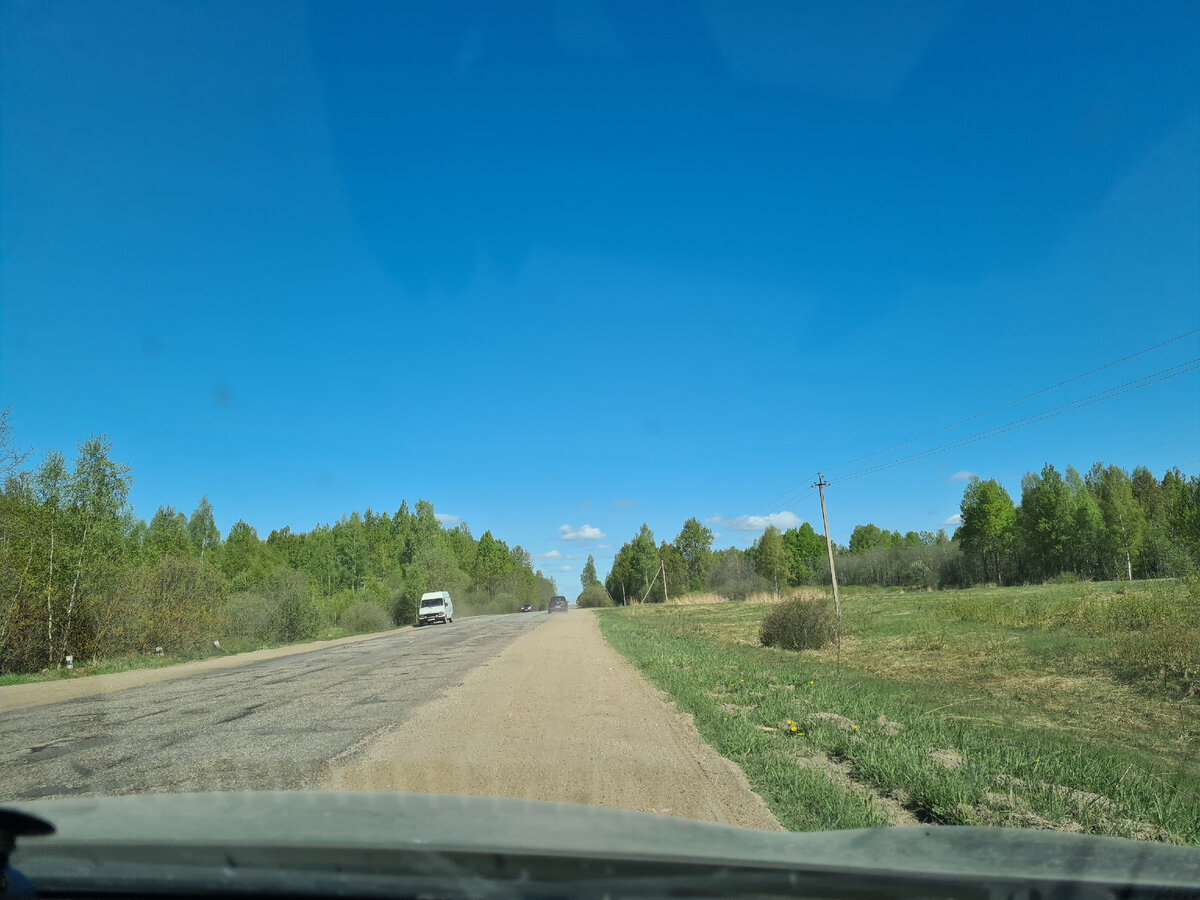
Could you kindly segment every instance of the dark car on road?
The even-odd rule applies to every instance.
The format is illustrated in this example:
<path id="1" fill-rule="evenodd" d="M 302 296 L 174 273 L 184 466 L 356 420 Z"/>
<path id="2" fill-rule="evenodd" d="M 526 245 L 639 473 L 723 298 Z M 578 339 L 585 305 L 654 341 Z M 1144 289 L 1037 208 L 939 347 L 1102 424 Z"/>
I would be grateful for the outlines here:
<path id="1" fill-rule="evenodd" d="M 555 596 L 550 599 L 548 610 L 551 613 L 558 611 L 564 612 L 568 611 L 568 600 L 563 596 Z"/>
<path id="2" fill-rule="evenodd" d="M 523 613 L 526 612 L 530 612 L 534 610 L 531 604 L 526 604 L 522 606 L 520 611 Z"/>

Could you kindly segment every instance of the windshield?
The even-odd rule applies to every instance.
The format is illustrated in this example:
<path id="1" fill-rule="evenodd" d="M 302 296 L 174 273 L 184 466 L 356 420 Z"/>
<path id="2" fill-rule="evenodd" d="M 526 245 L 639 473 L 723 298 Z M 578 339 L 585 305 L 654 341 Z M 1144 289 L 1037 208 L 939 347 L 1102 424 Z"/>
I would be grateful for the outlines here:
<path id="1" fill-rule="evenodd" d="M 1129 5 L 759 0 L 390 3 L 25 2 L 0 7 L 0 804 L 85 796 L 267 790 L 421 792 L 569 802 L 777 831 L 967 824 L 1200 846 L 1200 5 L 1188 0 Z"/>

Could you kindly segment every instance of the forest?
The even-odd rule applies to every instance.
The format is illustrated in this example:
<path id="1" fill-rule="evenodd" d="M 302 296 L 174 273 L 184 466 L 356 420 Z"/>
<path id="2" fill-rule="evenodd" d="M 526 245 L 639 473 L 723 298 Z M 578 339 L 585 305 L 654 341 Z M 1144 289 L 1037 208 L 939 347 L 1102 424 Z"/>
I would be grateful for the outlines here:
<path id="1" fill-rule="evenodd" d="M 393 514 L 366 509 L 300 533 L 282 526 L 261 539 L 255 528 L 240 520 L 223 536 L 217 528 L 211 503 L 203 496 L 190 514 L 161 505 L 148 522 L 135 516 L 127 501 L 133 476 L 129 466 L 113 458 L 111 441 L 99 435 L 80 442 L 73 460 L 52 449 L 34 467 L 24 467 L 26 456 L 11 446 L 7 411 L 0 415 L 0 673 L 32 672 L 63 665 L 67 655 L 81 661 L 133 653 L 187 654 L 219 642 L 225 650 L 307 639 L 330 633 L 362 633 L 413 622 L 417 598 L 426 590 L 450 590 L 459 615 L 517 611 L 525 602 L 543 609 L 556 590 L 555 582 L 534 569 L 530 553 L 485 532 L 476 540 L 466 523 L 444 528 L 429 501 L 403 502 Z"/>
<path id="2" fill-rule="evenodd" d="M 1070 465 L 1063 474 L 1049 464 L 1024 476 L 1018 504 L 997 480 L 972 477 L 964 489 L 956 531 L 890 531 L 871 523 L 856 525 L 846 545 L 834 545 L 838 583 L 919 589 L 962 588 L 983 584 L 1026 584 L 1050 581 L 1141 579 L 1190 576 L 1200 572 L 1200 476 L 1186 477 L 1175 467 L 1158 478 L 1144 465 L 1128 471 L 1096 462 L 1084 475 Z M 825 537 L 806 522 L 783 531 L 772 525 L 749 548 L 713 550 L 714 533 L 696 518 L 689 518 L 672 542 L 658 542 L 647 524 L 619 550 L 603 587 L 614 603 L 665 600 L 660 570 L 666 575 L 666 596 L 711 592 L 734 600 L 756 593 L 831 582 Z"/>

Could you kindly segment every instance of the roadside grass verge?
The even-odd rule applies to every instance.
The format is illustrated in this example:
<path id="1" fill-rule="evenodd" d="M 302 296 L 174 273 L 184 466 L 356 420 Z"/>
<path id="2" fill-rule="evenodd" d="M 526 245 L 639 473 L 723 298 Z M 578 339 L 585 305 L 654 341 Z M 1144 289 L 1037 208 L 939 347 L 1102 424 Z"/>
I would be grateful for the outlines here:
<path id="1" fill-rule="evenodd" d="M 311 638 L 290 642 L 223 641 L 220 650 L 208 645 L 190 648 L 160 655 L 152 653 L 134 653 L 100 658 L 90 661 L 77 662 L 74 669 L 56 668 L 30 673 L 16 673 L 0 674 L 0 687 L 13 685 L 71 679 L 136 670 L 162 668 L 217 657 L 226 657 L 257 650 L 300 645 L 351 636 L 356 632 L 337 626 L 329 626 Z"/>
<path id="2" fill-rule="evenodd" d="M 356 635 L 380 634 L 411 625 L 395 626 L 389 624 L 387 628 L 327 626 L 311 637 L 289 642 L 254 641 L 241 639 L 222 639 L 220 651 L 208 644 L 167 652 L 161 655 L 153 653 L 131 653 L 76 662 L 74 669 L 69 670 L 64 667 L 43 669 L 37 672 L 0 674 L 0 687 L 13 685 L 70 679 L 135 670 L 160 668 L 217 657 L 225 657 L 258 650 L 333 640 Z M 455 621 L 493 613 L 460 613 L 456 612 Z"/>
<path id="3" fill-rule="evenodd" d="M 770 606 L 732 603 L 606 610 L 599 613 L 604 636 L 693 718 L 703 737 L 740 767 L 786 828 L 802 830 L 927 823 L 990 825 L 1047 828 L 1200 845 L 1200 771 L 1196 763 L 1195 703 L 1168 689 L 1152 698 L 1142 685 L 1123 684 L 1113 677 L 1101 638 L 1071 631 L 1026 629 L 956 618 L 947 606 L 972 592 L 917 593 L 850 591 L 844 599 L 850 636 L 842 640 L 840 668 L 835 649 L 797 653 L 758 646 L 758 627 Z M 1008 589 L 999 600 L 1008 603 L 1024 589 Z"/>

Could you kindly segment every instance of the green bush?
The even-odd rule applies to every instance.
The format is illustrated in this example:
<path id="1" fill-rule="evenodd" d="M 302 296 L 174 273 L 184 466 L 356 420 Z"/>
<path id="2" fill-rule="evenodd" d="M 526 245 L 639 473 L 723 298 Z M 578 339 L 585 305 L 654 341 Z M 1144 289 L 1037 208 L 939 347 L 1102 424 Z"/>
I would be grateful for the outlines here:
<path id="1" fill-rule="evenodd" d="M 418 600 L 409 596 L 402 588 L 392 592 L 391 615 L 395 623 L 401 625 L 414 623 L 417 615 Z"/>
<path id="2" fill-rule="evenodd" d="M 393 625 L 391 618 L 386 611 L 376 603 L 366 600 L 355 603 L 346 610 L 339 619 L 339 625 L 350 634 L 360 634 L 376 632 L 390 629 Z"/>
<path id="3" fill-rule="evenodd" d="M 760 641 L 765 646 L 797 651 L 811 649 L 819 649 L 832 641 L 836 634 L 836 618 L 833 606 L 826 598 L 814 599 L 795 599 L 783 602 L 770 611 L 763 619 L 760 631 Z"/>
<path id="4" fill-rule="evenodd" d="M 294 642 L 315 636 L 320 626 L 320 613 L 307 588 L 307 578 L 303 573 L 292 570 L 284 570 L 275 575 L 270 581 L 266 592 L 274 607 L 273 628 L 275 640 L 286 643 Z"/>
<path id="5" fill-rule="evenodd" d="M 320 598 L 317 602 L 320 613 L 328 624 L 339 621 L 343 614 L 360 599 L 352 589 L 346 588 L 330 596 Z"/>
<path id="6" fill-rule="evenodd" d="M 1063 571 L 1045 580 L 1047 584 L 1074 584 L 1080 581 L 1079 577 L 1075 572 L 1067 571 Z"/>
<path id="7" fill-rule="evenodd" d="M 584 588 L 577 599 L 576 604 L 578 608 L 603 608 L 612 606 L 613 604 L 606 590 L 600 584 L 593 584 Z"/>
<path id="8" fill-rule="evenodd" d="M 746 599 L 752 594 L 767 590 L 767 582 L 742 559 L 732 554 L 721 554 L 718 559 L 711 580 L 711 587 L 713 591 L 729 600 L 742 601 Z"/>
<path id="9" fill-rule="evenodd" d="M 226 603 L 225 611 L 229 626 L 229 636 L 234 639 L 256 644 L 269 641 L 273 638 L 274 607 L 270 600 L 257 593 L 242 591 L 231 596 Z"/>
<path id="10" fill-rule="evenodd" d="M 909 566 L 905 573 L 904 581 L 906 586 L 920 589 L 937 588 L 937 574 L 926 563 L 920 560 L 915 560 Z"/>

